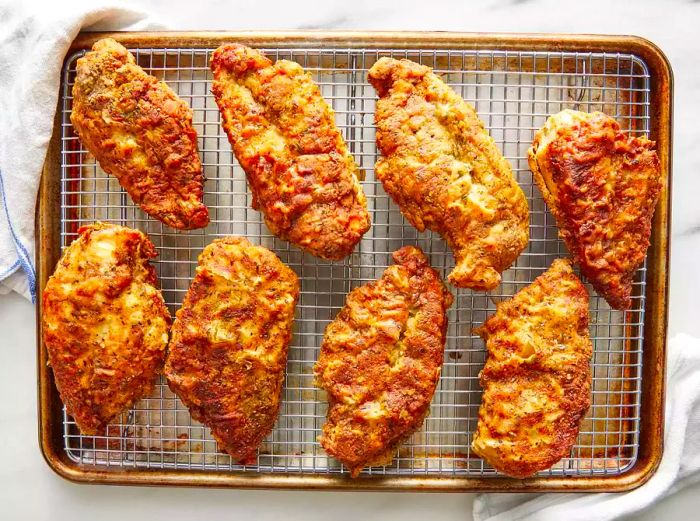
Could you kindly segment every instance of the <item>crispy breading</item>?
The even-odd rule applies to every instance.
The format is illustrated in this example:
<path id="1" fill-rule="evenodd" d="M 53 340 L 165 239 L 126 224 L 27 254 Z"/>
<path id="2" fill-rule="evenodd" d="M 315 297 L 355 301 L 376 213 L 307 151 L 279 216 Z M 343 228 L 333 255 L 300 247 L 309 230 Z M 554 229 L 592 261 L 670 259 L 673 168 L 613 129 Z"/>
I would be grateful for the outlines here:
<path id="1" fill-rule="evenodd" d="M 613 118 L 600 112 L 588 113 L 566 110 L 548 118 L 544 127 L 537 132 L 528 156 L 530 168 L 573 259 L 580 267 L 582 273 L 614 309 L 628 309 L 631 305 L 632 282 L 636 269 L 642 264 L 650 243 L 651 225 L 654 210 L 663 186 L 659 160 L 654 149 L 655 143 L 645 138 L 626 136 Z"/>
<path id="2" fill-rule="evenodd" d="M 254 461 L 258 446 L 273 428 L 278 413 L 296 302 L 299 292 L 297 275 L 270 251 L 263 247 L 253 245 L 243 238 L 229 237 L 215 240 L 200 253 L 196 274 L 174 323 L 165 369 L 168 384 L 189 409 L 193 418 L 208 426 L 222 450 L 243 463 Z"/>
<path id="3" fill-rule="evenodd" d="M 83 434 L 91 435 L 99 432 L 118 415 L 153 390 L 155 380 L 163 365 L 170 324 L 170 316 L 160 292 L 155 286 L 157 282 L 155 272 L 148 260 L 157 256 L 154 246 L 146 236 L 139 231 L 116 225 L 98 223 L 78 229 L 80 235 L 65 251 L 43 292 L 43 336 L 57 387 L 63 401 Z"/>
<path id="4" fill-rule="evenodd" d="M 229 44 L 219 47 L 213 54 L 211 63 L 214 79 L 212 90 L 222 115 L 222 123 L 237 158 L 246 173 L 253 200 L 253 208 L 262 212 L 266 223 L 272 233 L 321 258 L 339 260 L 350 254 L 370 225 L 365 196 L 359 183 L 360 173 L 334 121 L 334 113 L 322 97 L 319 88 L 297 63 L 281 59 L 274 63 L 258 51 L 241 45 Z"/>
<path id="5" fill-rule="evenodd" d="M 476 332 L 485 340 L 488 356 L 479 379 L 484 389 L 477 428 L 472 441 L 472 450 L 498 470 L 513 477 L 524 478 L 550 467 L 568 454 L 577 437 L 581 421 L 590 405 L 591 385 L 590 363 L 592 348 L 588 330 L 588 312 L 589 296 L 567 260 L 557 259 L 545 273 L 511 299 L 499 304 L 496 311 Z"/>
<path id="6" fill-rule="evenodd" d="M 528 206 L 523 192 L 517 184 L 508 162 L 501 154 L 471 105 L 458 95 L 427 67 L 408 60 L 381 58 L 369 69 L 368 78 L 379 94 L 375 114 L 377 145 L 383 156 L 376 164 L 376 175 L 408 221 L 420 231 L 433 230 L 441 234 L 455 254 L 456 266 L 447 279 L 456 286 L 480 290 L 493 290 L 501 281 L 500 273 L 509 267 L 527 245 L 529 230 Z"/>
<path id="7" fill-rule="evenodd" d="M 416 430 L 420 428 L 427 413 L 441 372 L 447 323 L 446 309 L 452 304 L 452 297 L 420 249 L 407 246 L 393 253 L 395 264 L 386 269 L 381 279 L 353 290 L 347 297 L 346 305 L 326 330 L 315 372 L 317 385 L 328 393 L 329 408 L 320 443 L 328 453 L 341 461 L 350 469 L 353 478 L 366 466 L 390 464 L 397 447 Z"/>
<path id="8" fill-rule="evenodd" d="M 149 75 L 135 63 L 134 57 L 124 46 L 108 38 L 97 41 L 86 55 L 77 61 L 77 74 L 73 88 L 72 124 L 85 147 L 93 154 L 104 171 L 116 177 L 131 197 L 145 212 L 169 226 L 180 229 L 190 229 L 206 227 L 209 221 L 208 211 L 202 202 L 204 178 L 197 148 L 197 136 L 192 124 L 192 110 L 166 84 Z"/>

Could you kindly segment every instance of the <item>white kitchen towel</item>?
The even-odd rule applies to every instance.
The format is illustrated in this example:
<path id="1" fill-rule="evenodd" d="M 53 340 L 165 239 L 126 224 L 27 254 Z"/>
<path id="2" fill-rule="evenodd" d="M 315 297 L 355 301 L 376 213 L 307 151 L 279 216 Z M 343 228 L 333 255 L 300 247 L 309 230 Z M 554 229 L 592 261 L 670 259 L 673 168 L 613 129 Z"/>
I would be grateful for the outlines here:
<path id="1" fill-rule="evenodd" d="M 700 481 L 700 340 L 680 333 L 669 342 L 667 354 L 667 373 L 665 433 L 665 446 L 662 461 L 656 473 L 641 487 L 626 493 L 562 494 L 481 494 L 475 499 L 473 513 L 475 521 L 606 521 L 616 519 L 642 510 L 664 497 L 690 484 Z"/>
<path id="2" fill-rule="evenodd" d="M 81 29 L 93 27 L 98 23 L 101 29 L 119 30 L 126 29 L 132 30 L 162 28 L 144 13 L 116 0 L 64 1 L 34 3 L 20 0 L 13 2 L 0 2 L 0 294 L 14 290 L 32 300 L 36 298 L 36 280 L 34 262 L 34 226 L 35 206 L 41 170 L 52 131 L 57 102 L 61 69 L 64 57 L 71 43 Z"/>

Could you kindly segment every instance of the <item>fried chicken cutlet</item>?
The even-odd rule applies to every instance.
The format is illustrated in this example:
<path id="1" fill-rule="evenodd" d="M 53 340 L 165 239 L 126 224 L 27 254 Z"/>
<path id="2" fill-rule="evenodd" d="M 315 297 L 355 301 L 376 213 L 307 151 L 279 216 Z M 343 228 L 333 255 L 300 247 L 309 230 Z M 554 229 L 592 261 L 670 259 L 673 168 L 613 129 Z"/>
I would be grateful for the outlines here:
<path id="1" fill-rule="evenodd" d="M 317 385 L 328 393 L 329 410 L 320 441 L 325 450 L 348 467 L 353 478 L 366 466 L 389 464 L 397 447 L 416 430 L 420 428 L 429 409 L 442 367 L 447 321 L 446 311 L 452 303 L 452 297 L 419 248 L 406 246 L 392 254 L 396 264 L 387 268 L 381 279 L 353 290 L 347 297 L 346 305 L 326 330 L 315 372 Z"/>
<path id="2" fill-rule="evenodd" d="M 488 357 L 479 379 L 484 389 L 477 428 L 472 441 L 472 450 L 498 470 L 510 476 L 524 478 L 550 467 L 568 454 L 577 437 L 582 419 L 590 405 L 591 385 L 590 363 L 592 348 L 588 330 L 588 311 L 589 299 L 586 289 L 572 270 L 569 261 L 558 258 L 545 273 L 511 299 L 498 305 L 497 311 L 476 331 L 486 342 Z"/>
<path id="3" fill-rule="evenodd" d="M 562 238 L 575 262 L 600 295 L 615 309 L 628 309 L 631 305 L 632 282 L 636 269 L 643 263 L 650 241 L 652 216 L 663 186 L 659 159 L 654 149 L 655 143 L 643 137 L 629 137 L 622 132 L 619 124 L 611 117 L 599 112 L 589 113 L 565 110 L 548 118 L 544 127 L 537 132 L 528 156 L 530 168 L 548 206 L 555 218 Z"/>
<path id="4" fill-rule="evenodd" d="M 527 245 L 529 232 L 529 218 L 526 198 L 513 176 L 509 163 L 501 154 L 471 105 L 458 95 L 427 67 L 405 59 L 399 60 L 384 57 L 378 60 L 369 70 L 368 79 L 379 95 L 375 115 L 377 145 L 383 156 L 376 164 L 376 175 L 408 221 L 421 232 L 427 229 L 440 233 L 454 252 L 456 266 L 447 279 L 456 286 L 480 290 L 493 290 L 501 281 L 500 273 L 509 267 Z"/>
<path id="5" fill-rule="evenodd" d="M 170 324 L 170 316 L 160 292 L 156 287 L 156 274 L 148 260 L 157 256 L 154 246 L 146 236 L 139 231 L 116 225 L 98 223 L 79 228 L 80 236 L 67 248 L 44 289 L 42 317 L 43 336 L 58 391 L 70 414 L 83 434 L 92 435 L 99 433 L 109 422 L 153 390 L 155 381 L 163 366 Z"/>
<path id="6" fill-rule="evenodd" d="M 188 408 L 193 418 L 208 426 L 223 451 L 242 463 L 254 462 L 257 448 L 273 428 L 278 413 L 295 308 L 299 292 L 297 275 L 265 247 L 253 245 L 243 238 L 228 237 L 216 240 L 206 247 L 200 255 L 196 274 L 174 322 L 165 369 L 168 384 Z"/>
<path id="7" fill-rule="evenodd" d="M 262 212 L 268 227 L 274 235 L 324 259 L 339 260 L 349 255 L 370 225 L 365 196 L 359 183 L 360 173 L 334 121 L 334 113 L 322 97 L 319 88 L 297 63 L 281 59 L 274 63 L 258 51 L 241 45 L 228 44 L 220 47 L 213 54 L 211 63 L 214 79 L 212 90 L 222 115 L 222 123 L 238 161 L 246 173 L 249 186 L 253 196 L 253 208 Z"/>
<path id="8" fill-rule="evenodd" d="M 124 47 L 113 39 L 106 38 L 95 42 L 91 51 L 77 61 L 77 74 L 73 88 L 72 124 L 81 141 L 98 162 L 104 171 L 116 177 L 121 185 L 144 212 L 173 228 L 182 229 L 204 228 L 209 222 L 208 210 L 202 202 L 204 178 L 197 148 L 197 136 L 192 124 L 192 110 L 166 84 L 147 74 L 136 63 L 133 55 Z"/>

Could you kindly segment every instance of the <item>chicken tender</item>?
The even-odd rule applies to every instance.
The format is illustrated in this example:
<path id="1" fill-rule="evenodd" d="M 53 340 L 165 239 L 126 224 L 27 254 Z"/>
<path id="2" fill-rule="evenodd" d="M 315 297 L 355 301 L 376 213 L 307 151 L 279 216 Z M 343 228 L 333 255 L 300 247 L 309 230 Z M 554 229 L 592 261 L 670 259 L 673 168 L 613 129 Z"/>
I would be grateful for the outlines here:
<path id="1" fill-rule="evenodd" d="M 165 373 L 169 386 L 189 409 L 193 418 L 208 426 L 223 451 L 242 463 L 253 463 L 257 448 L 272 429 L 278 413 L 295 308 L 299 292 L 297 276 L 270 251 L 262 247 L 253 245 L 243 238 L 228 237 L 216 240 L 204 249 L 200 256 L 194 279 L 176 316 L 166 362 Z"/>
<path id="2" fill-rule="evenodd" d="M 317 384 L 328 393 L 329 411 L 320 441 L 325 450 L 349 467 L 352 477 L 357 477 L 364 466 L 389 464 L 397 447 L 422 425 L 438 382 L 442 366 L 447 322 L 446 311 L 453 299 L 419 248 L 407 246 L 393 253 L 395 264 L 387 269 L 380 280 L 355 289 L 347 297 L 346 305 L 326 330 L 315 372 Z"/>
<path id="3" fill-rule="evenodd" d="M 370 225 L 365 196 L 359 182 L 360 172 L 334 122 L 333 112 L 323 99 L 319 88 L 297 63 L 284 60 L 273 63 L 260 52 L 241 45 L 230 44 L 219 47 L 214 53 L 211 62 L 214 79 L 212 90 L 222 115 L 222 123 L 239 163 L 245 171 L 253 198 L 253 208 L 262 212 L 268 227 L 274 235 L 295 245 L 318 257 L 331 260 L 342 259 L 350 254 Z"/>
<path id="4" fill-rule="evenodd" d="M 197 136 L 192 124 L 192 110 L 166 84 L 147 74 L 135 62 L 134 57 L 124 46 L 108 38 L 97 41 L 91 51 L 77 61 L 77 74 L 73 90 L 72 124 L 81 141 L 98 162 L 104 171 L 116 177 L 121 185 L 144 212 L 173 228 L 182 229 L 204 228 L 209 222 L 208 210 L 202 202 L 204 178 L 197 148 Z"/>
<path id="5" fill-rule="evenodd" d="M 102 431 L 106 425 L 138 400 L 152 392 L 156 378 L 163 366 L 170 324 L 170 316 L 160 292 L 155 286 L 157 282 L 154 269 L 148 262 L 158 254 L 150 240 L 139 231 L 116 225 L 97 223 L 79 229 L 80 236 L 67 248 L 44 289 L 42 323 L 44 340 L 58 390 L 67 410 L 83 434 L 92 435 Z"/>
<path id="6" fill-rule="evenodd" d="M 408 60 L 380 58 L 369 71 L 368 78 L 379 94 L 375 115 L 377 145 L 383 156 L 376 164 L 376 175 L 408 221 L 421 232 L 427 229 L 440 233 L 454 252 L 456 266 L 447 279 L 456 286 L 480 290 L 492 290 L 500 283 L 501 273 L 512 264 L 527 245 L 529 230 L 528 205 L 524 194 L 514 179 L 510 166 L 501 154 L 471 105 L 466 102 L 427 67 Z"/>
<path id="7" fill-rule="evenodd" d="M 585 288 L 565 259 L 554 260 L 551 268 L 511 299 L 498 305 L 497 311 L 476 331 L 486 342 L 488 356 L 479 380 L 484 389 L 477 428 L 472 441 L 472 450 L 498 470 L 513 477 L 524 478 L 550 467 L 569 453 L 579 432 L 581 421 L 590 405 L 591 385 L 590 363 L 592 348 L 588 330 L 588 312 L 589 298 Z"/>
<path id="8" fill-rule="evenodd" d="M 588 113 L 565 110 L 548 119 L 544 127 L 537 132 L 528 156 L 530 168 L 548 206 L 555 218 L 562 238 L 583 275 L 590 281 L 598 293 L 615 309 L 627 309 L 631 307 L 632 282 L 636 269 L 643 263 L 649 244 L 652 217 L 663 186 L 659 159 L 654 149 L 655 143 L 644 138 L 631 137 L 624 134 L 614 119 L 600 112 Z"/>

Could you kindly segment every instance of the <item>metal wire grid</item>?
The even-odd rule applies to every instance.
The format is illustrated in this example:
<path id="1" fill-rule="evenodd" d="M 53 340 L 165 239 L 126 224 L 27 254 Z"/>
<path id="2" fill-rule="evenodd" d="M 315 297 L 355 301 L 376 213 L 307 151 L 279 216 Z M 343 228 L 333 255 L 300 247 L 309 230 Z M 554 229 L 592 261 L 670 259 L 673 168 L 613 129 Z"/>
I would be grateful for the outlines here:
<path id="1" fill-rule="evenodd" d="M 280 414 L 276 427 L 260 449 L 257 464 L 243 467 L 219 452 L 208 429 L 197 423 L 161 379 L 152 394 L 126 413 L 101 436 L 82 436 L 64 409 L 64 451 L 74 462 L 121 467 L 208 469 L 274 473 L 345 473 L 344 467 L 324 453 L 317 440 L 326 412 L 325 396 L 313 384 L 312 370 L 326 325 L 337 314 L 349 290 L 378 277 L 391 262 L 390 254 L 404 244 L 418 244 L 429 256 L 434 267 L 446 275 L 454 265 L 452 256 L 442 239 L 430 233 L 419 234 L 404 219 L 373 176 L 377 157 L 373 121 L 376 94 L 365 78 L 367 70 L 381 56 L 408 58 L 433 67 L 456 91 L 473 104 L 513 169 L 530 203 L 530 244 L 513 267 L 503 274 L 503 284 L 490 293 L 451 289 L 457 298 L 449 313 L 449 327 L 442 378 L 423 428 L 398 450 L 393 465 L 366 469 L 367 474 L 423 474 L 496 476 L 496 471 L 470 452 L 470 440 L 476 425 L 481 395 L 477 377 L 486 357 L 483 342 L 471 332 L 495 310 L 495 303 L 522 289 L 566 251 L 526 164 L 526 150 L 547 116 L 565 108 L 603 111 L 618 119 L 626 131 L 641 136 L 649 131 L 649 76 L 645 64 L 633 55 L 596 53 L 339 49 L 263 49 L 273 59 L 294 59 L 310 72 L 334 110 L 337 122 L 357 162 L 367 175 L 363 183 L 373 224 L 354 254 L 342 262 L 326 262 L 305 254 L 271 235 L 258 212 L 252 210 L 244 176 L 220 127 L 219 113 L 210 91 L 209 57 L 213 49 L 134 49 L 137 61 L 145 70 L 168 83 L 193 109 L 201 156 L 207 178 L 205 201 L 210 210 L 211 224 L 204 230 L 178 232 L 145 215 L 82 147 L 70 124 L 71 94 L 79 52 L 67 60 L 62 79 L 61 238 L 64 247 L 77 237 L 78 226 L 99 220 L 131 226 L 147 232 L 161 254 L 154 262 L 170 312 L 176 311 L 192 278 L 198 253 L 215 237 L 235 234 L 270 248 L 300 275 L 301 289 Z M 620 474 L 634 465 L 638 450 L 646 266 L 637 273 L 632 310 L 626 313 L 614 311 L 591 288 L 590 327 L 594 342 L 593 373 L 593 403 L 571 454 L 542 475 Z"/>

